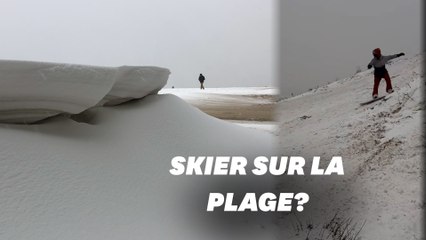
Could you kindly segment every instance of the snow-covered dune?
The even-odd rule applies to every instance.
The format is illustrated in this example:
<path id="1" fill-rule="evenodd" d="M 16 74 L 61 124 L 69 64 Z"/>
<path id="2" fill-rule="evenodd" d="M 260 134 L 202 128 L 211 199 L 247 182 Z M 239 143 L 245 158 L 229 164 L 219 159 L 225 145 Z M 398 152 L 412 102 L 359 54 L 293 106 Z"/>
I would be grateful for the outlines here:
<path id="1" fill-rule="evenodd" d="M 77 114 L 96 105 L 114 105 L 131 99 L 144 97 L 149 94 L 158 92 L 166 83 L 170 73 L 168 69 L 153 67 L 102 67 L 68 64 L 20 61 L 0 60 L 0 122 L 21 123 L 30 123 L 62 113 Z"/>
<path id="2" fill-rule="evenodd" d="M 171 159 L 175 156 L 218 156 L 237 155 L 249 158 L 273 153 L 274 137 L 270 134 L 237 126 L 209 116 L 172 95 L 149 95 L 142 100 L 111 107 L 92 108 L 85 113 L 85 120 L 91 124 L 76 122 L 63 116 L 46 120 L 43 124 L 29 125 L 0 124 L 0 238 L 17 240 L 82 239 L 92 240 L 101 239 L 226 239 L 227 234 L 218 238 L 218 234 L 223 234 L 208 222 L 209 216 L 196 216 L 205 211 L 209 191 L 216 191 L 239 179 L 232 178 L 231 182 L 226 177 L 172 176 L 169 172 Z M 238 232 L 248 234 L 254 239 L 269 239 L 263 235 L 259 237 L 252 232 Z M 260 178 L 256 178 L 251 187 L 262 182 Z M 270 229 L 263 229 L 260 234 L 267 234 Z"/>
<path id="3" fill-rule="evenodd" d="M 214 217 L 205 214 L 208 193 L 233 186 L 238 190 L 248 188 L 252 190 L 272 185 L 257 178 L 244 177 L 237 179 L 225 176 L 200 178 L 196 176 L 174 176 L 169 173 L 171 159 L 176 156 L 245 156 L 248 160 L 260 155 L 274 154 L 274 135 L 234 125 L 209 116 L 175 96 L 166 94 L 155 95 L 166 83 L 170 70 L 156 67 L 100 67 L 51 63 L 12 61 L 0 61 L 0 123 L 0 167 L 0 239 L 28 240 L 73 239 L 218 239 L 218 234 L 226 233 L 220 239 L 240 237 L 258 239 L 260 233 L 262 239 L 268 239 L 266 230 L 260 228 L 260 224 L 249 225 L 250 232 L 243 231 L 231 236 L 227 232 L 217 231 Z M 33 122 L 56 115 L 60 115 L 37 124 L 29 125 L 9 124 Z M 132 99 L 144 99 L 124 104 L 119 104 Z"/>
<path id="4" fill-rule="evenodd" d="M 368 70 L 281 102 L 281 140 L 284 154 L 319 156 L 329 160 L 331 156 L 342 156 L 344 161 L 345 177 L 315 178 L 315 182 L 305 183 L 312 186 L 312 196 L 311 211 L 307 211 L 306 219 L 310 219 L 316 231 L 325 231 L 321 228 L 338 212 L 342 218 L 351 219 L 353 225 L 358 223 L 358 228 L 366 221 L 359 235 L 362 239 L 421 239 L 421 217 L 424 206 L 422 199 L 421 180 L 424 175 L 421 162 L 422 143 L 421 127 L 424 108 L 421 91 L 424 86 L 424 73 L 422 69 L 424 55 L 420 54 L 413 57 L 396 59 L 387 67 L 391 76 L 395 92 L 388 95 L 385 91 L 385 80 L 380 83 L 379 96 L 386 95 L 386 99 L 360 107 L 360 103 L 371 99 L 373 80 L 372 70 Z M 283 227 L 283 233 L 291 239 L 299 239 L 289 227 Z M 292 232 L 293 236 L 288 236 Z"/>

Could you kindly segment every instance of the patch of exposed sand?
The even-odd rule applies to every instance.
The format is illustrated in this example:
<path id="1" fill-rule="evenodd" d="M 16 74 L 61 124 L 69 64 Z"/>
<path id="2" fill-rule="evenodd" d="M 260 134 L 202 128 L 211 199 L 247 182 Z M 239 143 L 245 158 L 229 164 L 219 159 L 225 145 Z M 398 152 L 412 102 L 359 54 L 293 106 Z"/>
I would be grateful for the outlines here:
<path id="1" fill-rule="evenodd" d="M 202 111 L 210 115 L 220 119 L 227 120 L 254 121 L 275 121 L 275 113 L 276 103 L 279 98 L 275 95 L 233 95 L 231 96 L 223 94 L 209 94 L 210 96 L 202 99 L 188 99 L 187 101 L 192 105 L 198 108 Z"/>

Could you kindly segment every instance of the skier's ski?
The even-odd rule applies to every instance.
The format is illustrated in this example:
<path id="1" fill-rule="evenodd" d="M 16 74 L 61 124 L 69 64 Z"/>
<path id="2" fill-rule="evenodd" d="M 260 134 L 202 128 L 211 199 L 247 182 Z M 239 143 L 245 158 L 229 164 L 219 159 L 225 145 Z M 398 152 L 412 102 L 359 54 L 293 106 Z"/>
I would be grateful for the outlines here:
<path id="1" fill-rule="evenodd" d="M 377 101 L 381 100 L 385 100 L 383 101 L 388 100 L 384 98 L 387 96 L 381 96 L 383 97 L 379 97 L 375 99 L 370 100 L 366 102 L 360 103 L 361 106 L 370 104 Z"/>

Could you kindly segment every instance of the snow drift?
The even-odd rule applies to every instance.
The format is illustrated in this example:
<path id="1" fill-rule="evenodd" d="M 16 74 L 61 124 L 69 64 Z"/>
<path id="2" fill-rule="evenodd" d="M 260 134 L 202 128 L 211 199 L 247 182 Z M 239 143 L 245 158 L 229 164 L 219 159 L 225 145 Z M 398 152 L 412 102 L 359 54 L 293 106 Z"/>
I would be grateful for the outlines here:
<path id="1" fill-rule="evenodd" d="M 249 231 L 237 231 L 235 225 L 229 225 L 239 234 L 231 236 L 210 221 L 211 215 L 204 216 L 208 193 L 236 184 L 241 188 L 237 180 L 251 187 L 264 183 L 260 178 L 251 179 L 226 177 L 172 176 L 169 172 L 171 159 L 175 156 L 243 156 L 250 160 L 259 155 L 273 154 L 275 138 L 272 134 L 242 127 L 213 118 L 186 103 L 176 96 L 155 94 L 119 106 L 90 108 L 84 114 L 91 124 L 75 121 L 65 116 L 59 116 L 45 120 L 42 124 L 24 125 L 0 124 L 0 238 L 21 240 L 72 239 L 186 239 L 238 239 L 238 235 L 243 239 L 271 239 L 270 229 L 256 225 L 250 225 Z M 76 97 L 68 91 L 70 101 L 74 103 L 67 111 L 77 112 L 95 104 L 104 96 L 104 103 L 127 97 L 127 82 L 145 76 L 153 78 L 159 74 L 153 69 L 132 72 L 122 69 L 123 88 L 114 89 L 114 71 L 92 67 L 80 69 L 64 66 L 65 71 L 77 71 L 82 77 L 72 79 L 72 84 L 67 81 L 58 83 L 64 90 L 68 86 L 75 87 L 74 91 L 85 88 L 88 96 L 97 96 L 75 103 L 77 99 L 86 95 L 78 92 Z M 48 77 L 48 84 L 42 85 L 53 90 L 53 93 L 45 92 L 55 109 L 64 110 L 67 105 L 56 99 L 64 99 L 57 91 L 58 87 L 53 77 Z M 27 91 L 27 99 L 38 100 Z M 36 70 L 29 68 L 30 76 L 36 75 Z M 36 86 L 28 77 L 26 83 Z M 60 76 L 76 75 L 61 72 Z"/>
<path id="2" fill-rule="evenodd" d="M 168 69 L 153 67 L 133 67 L 129 66 L 115 67 L 102 67 L 68 64 L 21 61 L 0 60 L 0 122 L 17 123 L 32 123 L 62 113 L 77 114 L 94 106 L 113 105 L 137 98 L 141 98 L 147 95 L 158 92 L 166 83 L 170 73 Z"/>

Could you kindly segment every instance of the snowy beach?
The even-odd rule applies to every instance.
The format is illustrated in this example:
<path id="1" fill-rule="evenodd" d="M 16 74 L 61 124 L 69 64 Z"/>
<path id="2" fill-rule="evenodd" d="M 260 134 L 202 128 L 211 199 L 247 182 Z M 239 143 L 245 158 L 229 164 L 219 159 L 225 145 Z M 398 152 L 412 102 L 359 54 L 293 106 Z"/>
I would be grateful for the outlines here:
<path id="1" fill-rule="evenodd" d="M 274 134 L 278 134 L 277 128 L 276 109 L 279 98 L 279 93 L 278 89 L 270 87 L 251 87 L 241 88 L 234 87 L 232 88 L 206 88 L 204 91 L 196 88 L 166 88 L 161 90 L 158 94 L 171 94 L 177 96 L 192 105 L 198 108 L 202 111 L 214 117 L 247 127 L 260 129 Z"/>
<path id="2" fill-rule="evenodd" d="M 246 88 L 215 88 L 202 90 L 194 88 L 170 89 L 162 89 L 159 94 L 165 94 L 167 93 L 175 95 L 179 97 L 208 114 L 221 119 L 228 120 L 255 121 L 275 121 L 275 109 L 279 96 L 278 89 L 269 87 L 251 87 Z"/>
<path id="3" fill-rule="evenodd" d="M 225 186 L 240 189 L 248 184 L 262 189 L 271 185 L 267 182 L 245 178 L 238 181 L 223 177 L 201 179 L 190 177 L 175 177 L 169 174 L 170 160 L 175 156 L 245 156 L 248 160 L 260 155 L 274 154 L 276 137 L 270 133 L 240 126 L 209 116 L 176 96 L 156 93 L 165 83 L 169 73 L 167 69 L 152 67 L 137 67 L 103 68 L 90 66 L 50 63 L 0 61 L 0 97 L 4 100 L 0 106 L 0 162 L 0 235 L 2 239 L 133 239 L 142 237 L 146 239 L 201 239 L 215 239 L 223 233 L 217 225 L 208 223 L 212 219 L 204 215 L 207 193 Z M 249 231 L 234 231 L 235 235 L 225 234 L 221 239 L 242 237 L 270 239 L 270 229 L 261 229 L 259 223 L 244 223 Z"/>
<path id="4" fill-rule="evenodd" d="M 426 52 L 422 46 L 422 0 L 301 1 L 249 0 L 180 1 L 168 0 L 109 1 L 92 0 L 54 1 L 2 0 L 0 59 L 0 240 L 398 240 L 425 240 L 425 177 L 424 160 L 426 143 L 424 59 Z"/>
<path id="5" fill-rule="evenodd" d="M 301 189 L 307 187 L 312 198 L 305 212 L 298 213 L 297 218 L 279 218 L 274 221 L 247 221 L 231 235 L 221 235 L 221 239 L 274 239 L 279 236 L 289 239 L 303 239 L 308 222 L 312 228 L 312 236 L 325 231 L 327 223 L 343 224 L 350 219 L 352 225 L 347 225 L 363 239 L 414 239 L 420 234 L 421 211 L 423 204 L 419 187 L 423 174 L 420 163 L 421 145 L 419 128 L 423 110 L 420 91 L 424 76 L 420 68 L 423 61 L 423 55 L 400 59 L 390 65 L 395 91 L 383 100 L 364 106 L 359 104 L 370 98 L 372 72 L 366 71 L 289 99 L 279 100 L 276 88 L 178 89 L 162 89 L 169 73 L 168 69 L 135 67 L 105 68 L 48 63 L 48 65 L 26 62 L 2 61 L 0 67 L 3 102 L 1 106 L 0 117 L 5 123 L 0 124 L 0 153 L 1 161 L 0 188 L 1 234 L 7 239 L 98 239 L 112 238 L 133 239 L 136 235 L 162 240 L 176 235 L 181 239 L 214 239 L 225 230 L 202 214 L 205 208 L 205 197 L 208 192 L 223 186 L 247 189 L 275 189 L 286 192 L 285 183 L 250 177 L 238 178 L 209 178 L 195 181 L 193 177 L 174 177 L 169 174 L 170 160 L 175 156 L 243 156 L 249 159 L 263 155 L 288 155 L 309 157 L 319 155 L 326 159 L 334 155 L 342 155 L 345 166 L 345 176 L 332 176 L 318 180 L 305 175 L 300 183 Z M 86 92 L 70 91 L 63 102 L 60 96 L 67 88 L 74 89 L 84 88 Z M 91 90 L 96 93 L 86 101 L 82 101 Z M 34 86 L 29 89 L 19 89 L 23 85 Z M 44 90 L 42 84 L 48 84 L 50 91 Z M 33 124 L 21 124 L 36 120 Z M 19 71 L 23 66 L 27 71 Z M 161 208 L 152 208 L 160 204 Z M 338 213 L 339 219 L 333 218 Z"/>

